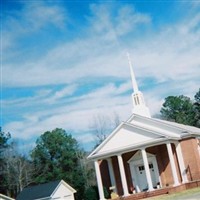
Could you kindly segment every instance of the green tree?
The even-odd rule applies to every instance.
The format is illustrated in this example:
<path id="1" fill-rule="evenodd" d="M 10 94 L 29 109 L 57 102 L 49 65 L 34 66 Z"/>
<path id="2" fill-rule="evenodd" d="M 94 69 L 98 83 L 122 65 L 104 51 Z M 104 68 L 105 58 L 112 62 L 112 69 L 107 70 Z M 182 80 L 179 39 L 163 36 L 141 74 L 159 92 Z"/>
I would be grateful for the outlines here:
<path id="1" fill-rule="evenodd" d="M 196 102 L 200 103 L 200 87 L 199 90 L 195 95 L 194 97 Z"/>
<path id="2" fill-rule="evenodd" d="M 160 113 L 161 111 L 162 118 L 166 119 L 167 120 L 188 125 L 195 125 L 195 116 L 194 107 L 193 103 L 189 97 L 181 95 L 182 96 L 170 96 L 166 98 L 165 97 L 165 101 L 163 104 Z"/>
<path id="3" fill-rule="evenodd" d="M 2 131 L 1 126 L 0 129 L 0 157 L 1 155 L 0 159 L 2 157 L 2 153 L 4 150 L 4 149 L 8 147 L 8 141 L 11 137 L 10 133 L 6 133 Z"/>
<path id="4" fill-rule="evenodd" d="M 195 100 L 194 104 L 195 118 L 195 126 L 200 128 L 200 87 L 199 90 L 195 95 L 194 98 Z"/>
<path id="5" fill-rule="evenodd" d="M 6 133 L 2 131 L 1 126 L 0 128 L 0 193 L 7 193 L 6 177 L 4 173 L 5 168 L 6 164 L 5 165 L 6 161 L 5 154 L 4 154 L 6 149 L 10 146 L 9 145 L 8 142 L 11 137 L 10 133 Z"/>
<path id="6" fill-rule="evenodd" d="M 85 193 L 84 198 L 86 200 L 99 200 L 99 196 L 98 187 L 95 185 L 88 187 Z M 106 199 L 109 199 L 110 197 L 110 195 L 106 188 L 104 186 L 103 190 L 104 188 L 104 195 Z"/>
<path id="7" fill-rule="evenodd" d="M 73 187 L 77 190 L 76 196 L 78 200 L 81 200 L 85 190 L 85 178 L 82 166 L 81 167 L 80 157 L 81 153 L 77 141 L 69 134 L 67 134 L 65 130 L 56 128 L 55 130 L 46 132 L 38 138 L 36 142 L 36 146 L 33 150 L 31 154 L 32 159 L 36 170 L 36 174 L 34 175 L 35 179 L 35 183 L 42 183 L 60 179 L 62 179 L 69 183 Z"/>

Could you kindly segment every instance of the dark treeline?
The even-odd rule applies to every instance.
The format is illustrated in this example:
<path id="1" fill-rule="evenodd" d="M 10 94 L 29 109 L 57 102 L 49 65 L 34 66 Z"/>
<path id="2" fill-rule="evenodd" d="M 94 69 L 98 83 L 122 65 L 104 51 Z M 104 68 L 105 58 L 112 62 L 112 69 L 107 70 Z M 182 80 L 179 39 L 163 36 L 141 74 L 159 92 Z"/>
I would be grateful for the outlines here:
<path id="1" fill-rule="evenodd" d="M 80 149 L 77 141 L 72 136 L 62 129 L 57 128 L 54 130 L 48 131 L 43 134 L 37 139 L 35 148 L 31 151 L 29 155 L 27 156 L 21 154 L 18 147 L 15 142 L 8 143 L 12 136 L 8 133 L 0 132 L 0 192 L 7 195 L 11 197 L 16 197 L 19 192 L 25 187 L 29 185 L 33 185 L 62 179 L 68 183 L 78 191 L 75 195 L 77 200 L 87 199 L 87 190 L 90 189 L 96 185 L 93 167 L 92 163 L 88 163 L 86 159 L 86 152 L 82 149 Z"/>
<path id="2" fill-rule="evenodd" d="M 200 88 L 199 91 L 195 94 L 194 99 L 190 99 L 189 97 L 183 95 L 177 96 L 167 96 L 169 97 L 165 98 L 165 102 L 164 102 L 160 112 L 161 112 L 161 117 L 166 120 L 173 121 L 179 123 L 186 124 L 184 125 L 189 125 L 197 127 L 200 127 Z"/>

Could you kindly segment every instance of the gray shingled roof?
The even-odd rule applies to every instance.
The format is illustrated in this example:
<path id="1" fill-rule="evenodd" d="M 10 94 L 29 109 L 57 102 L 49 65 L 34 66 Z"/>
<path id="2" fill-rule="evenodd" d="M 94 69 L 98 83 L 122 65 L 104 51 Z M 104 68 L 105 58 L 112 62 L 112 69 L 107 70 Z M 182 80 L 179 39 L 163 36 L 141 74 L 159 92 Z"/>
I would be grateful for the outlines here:
<path id="1" fill-rule="evenodd" d="M 33 186 L 29 186 L 23 189 L 21 193 L 17 196 L 16 200 L 33 200 L 43 198 L 50 197 L 51 195 L 54 191 L 58 185 L 61 181 L 59 180 L 60 181 L 55 181 L 43 184 Z"/>

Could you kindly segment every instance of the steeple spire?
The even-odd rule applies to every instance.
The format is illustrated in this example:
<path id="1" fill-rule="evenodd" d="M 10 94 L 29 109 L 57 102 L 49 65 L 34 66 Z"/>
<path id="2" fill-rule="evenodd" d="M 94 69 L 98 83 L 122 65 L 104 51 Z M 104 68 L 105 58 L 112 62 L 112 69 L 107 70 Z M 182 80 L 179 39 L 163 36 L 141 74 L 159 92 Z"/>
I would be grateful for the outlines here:
<path id="1" fill-rule="evenodd" d="M 151 117 L 148 107 L 146 107 L 144 100 L 144 98 L 142 92 L 139 91 L 138 87 L 134 73 L 132 65 L 130 58 L 129 53 L 127 53 L 131 75 L 133 90 L 132 96 L 133 104 L 133 111 L 132 111 L 133 113 L 147 117 Z"/>
<path id="2" fill-rule="evenodd" d="M 129 63 L 130 70 L 131 74 L 132 84 L 134 92 L 138 92 L 139 90 L 138 91 L 138 86 L 136 81 L 135 76 L 132 65 L 130 58 L 130 56 L 128 52 L 127 51 L 127 55 Z"/>

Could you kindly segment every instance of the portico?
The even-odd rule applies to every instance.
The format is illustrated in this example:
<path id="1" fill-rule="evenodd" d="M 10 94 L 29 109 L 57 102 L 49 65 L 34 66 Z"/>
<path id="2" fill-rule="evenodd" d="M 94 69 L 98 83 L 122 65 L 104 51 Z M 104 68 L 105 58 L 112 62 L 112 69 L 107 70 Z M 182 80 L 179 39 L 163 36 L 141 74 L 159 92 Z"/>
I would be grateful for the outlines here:
<path id="1" fill-rule="evenodd" d="M 129 196 L 130 194 L 143 192 L 144 191 L 152 191 L 158 188 L 170 186 L 175 186 L 179 185 L 188 181 L 186 176 L 181 172 L 181 168 L 184 172 L 186 170 L 184 164 L 182 163 L 183 159 L 181 153 L 180 144 L 176 144 L 166 141 L 161 144 L 155 145 L 156 146 L 143 147 L 136 150 L 124 152 L 120 154 L 119 153 L 111 156 L 108 158 L 100 158 L 95 161 L 95 168 L 99 192 L 101 200 L 105 200 L 103 189 L 105 186 L 108 190 L 110 186 L 115 186 L 115 191 L 118 195 L 123 196 Z M 110 181 L 104 181 L 104 174 L 105 170 L 108 170 L 109 177 Z M 164 148 L 166 157 L 162 158 L 160 153 Z M 101 164 L 105 161 L 104 165 Z M 177 145 L 179 146 L 177 150 Z M 174 150 L 172 150 L 172 145 Z M 119 177 L 116 176 L 119 174 Z M 158 162 L 160 163 L 158 166 Z"/>

